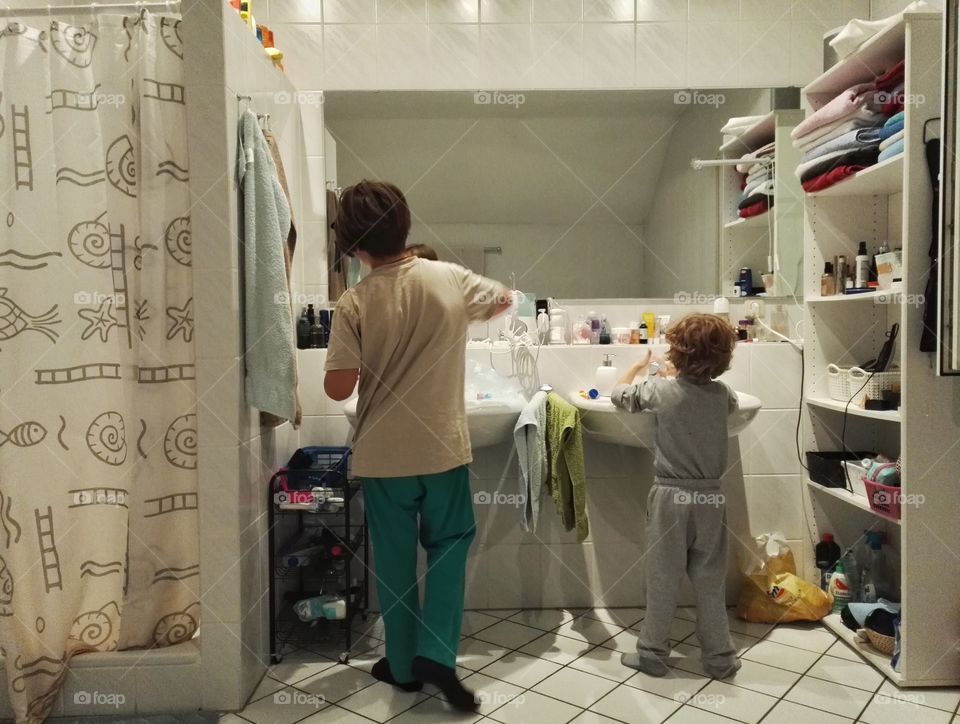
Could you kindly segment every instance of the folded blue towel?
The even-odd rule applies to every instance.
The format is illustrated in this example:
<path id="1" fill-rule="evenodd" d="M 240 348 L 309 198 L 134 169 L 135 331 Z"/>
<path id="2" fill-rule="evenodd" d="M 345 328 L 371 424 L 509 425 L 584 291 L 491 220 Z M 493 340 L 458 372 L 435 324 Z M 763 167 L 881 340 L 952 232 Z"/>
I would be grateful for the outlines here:
<path id="1" fill-rule="evenodd" d="M 892 116 L 891 116 L 880 130 L 880 141 L 884 140 L 889 137 L 904 129 L 904 114 L 902 111 Z"/>
<path id="2" fill-rule="evenodd" d="M 891 116 L 890 116 L 884 124 L 884 126 L 900 124 L 902 126 L 904 119 L 905 115 L 905 111 L 901 111 Z"/>
<path id="3" fill-rule="evenodd" d="M 902 153 L 904 149 L 904 139 L 901 139 L 892 144 L 879 154 L 878 159 L 878 163 Z"/>
<path id="4" fill-rule="evenodd" d="M 881 128 L 862 128 L 850 131 L 810 149 L 802 156 L 801 163 L 805 163 L 812 160 L 833 152 L 857 150 L 879 145 Z"/>

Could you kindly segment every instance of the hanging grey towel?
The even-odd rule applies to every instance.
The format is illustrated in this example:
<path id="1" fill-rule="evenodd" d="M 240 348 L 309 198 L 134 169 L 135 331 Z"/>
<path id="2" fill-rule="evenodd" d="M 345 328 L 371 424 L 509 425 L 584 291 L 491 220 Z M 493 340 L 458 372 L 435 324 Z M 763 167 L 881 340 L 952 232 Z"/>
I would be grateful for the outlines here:
<path id="1" fill-rule="evenodd" d="M 247 403 L 251 406 L 289 420 L 296 419 L 296 366 L 294 329 L 287 284 L 284 250 L 291 224 L 290 209 L 279 180 L 269 147 L 253 112 L 247 109 L 240 118 L 237 169 L 241 193 L 242 232 L 244 276 L 245 364 L 245 391 Z"/>
<path id="2" fill-rule="evenodd" d="M 524 408 L 517 421 L 514 431 L 514 438 L 519 460 L 519 491 L 524 500 L 521 522 L 524 531 L 535 532 L 540 508 L 540 498 L 548 477 L 548 468 L 546 438 L 546 406 L 547 394 L 541 390 L 535 394 Z"/>

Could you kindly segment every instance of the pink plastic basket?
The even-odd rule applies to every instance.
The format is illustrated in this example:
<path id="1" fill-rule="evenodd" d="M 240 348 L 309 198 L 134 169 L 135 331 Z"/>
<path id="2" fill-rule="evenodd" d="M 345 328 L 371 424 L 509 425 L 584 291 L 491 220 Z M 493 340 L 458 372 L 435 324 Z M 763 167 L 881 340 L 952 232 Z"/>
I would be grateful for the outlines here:
<path id="1" fill-rule="evenodd" d="M 897 486 L 889 486 L 876 483 L 871 481 L 864 476 L 863 481 L 871 509 L 879 514 L 895 520 L 901 520 L 901 501 L 902 489 Z"/>

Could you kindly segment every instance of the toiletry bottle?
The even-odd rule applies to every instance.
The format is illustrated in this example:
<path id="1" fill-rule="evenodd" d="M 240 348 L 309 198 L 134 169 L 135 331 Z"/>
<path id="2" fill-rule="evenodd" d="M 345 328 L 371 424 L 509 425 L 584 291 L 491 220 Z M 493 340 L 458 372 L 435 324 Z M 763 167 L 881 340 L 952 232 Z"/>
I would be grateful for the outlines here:
<path id="1" fill-rule="evenodd" d="M 590 344 L 599 344 L 601 328 L 601 322 L 600 318 L 595 311 L 590 311 L 587 319 L 590 325 L 591 332 L 590 335 Z"/>
<path id="2" fill-rule="evenodd" d="M 775 331 L 785 336 L 789 337 L 789 322 L 787 313 L 783 304 L 777 304 L 774 310 L 771 314 L 771 318 L 770 327 Z"/>
<path id="3" fill-rule="evenodd" d="M 573 335 L 572 344 L 590 344 L 592 335 L 591 325 L 582 317 L 579 317 L 573 328 Z"/>
<path id="4" fill-rule="evenodd" d="M 639 336 L 640 344 L 648 344 L 649 340 L 649 332 L 646 323 L 642 321 L 639 326 Z"/>
<path id="5" fill-rule="evenodd" d="M 849 600 L 852 602 L 857 602 L 859 598 L 859 594 L 861 575 L 861 567 L 853 550 L 848 550 L 840 557 L 842 562 L 849 593 Z"/>
<path id="6" fill-rule="evenodd" d="M 640 344 L 640 322 L 632 322 L 630 330 L 630 344 Z"/>
<path id="7" fill-rule="evenodd" d="M 870 257 L 868 253 L 865 241 L 860 241 L 857 254 L 855 258 L 855 288 L 866 288 L 870 275 Z"/>
<path id="8" fill-rule="evenodd" d="M 738 282 L 740 289 L 740 297 L 753 296 L 753 283 L 752 270 L 748 267 L 742 267 L 739 271 L 739 277 Z"/>
<path id="9" fill-rule="evenodd" d="M 667 329 L 670 323 L 671 315 L 661 315 L 657 317 L 657 344 L 664 344 L 666 341 L 665 336 L 666 338 Z"/>
<path id="10" fill-rule="evenodd" d="M 821 277 L 821 288 L 820 293 L 821 297 L 831 296 L 836 294 L 836 280 L 833 263 L 829 262 L 825 262 L 824 271 Z"/>
<path id="11" fill-rule="evenodd" d="M 657 332 L 656 317 L 653 313 L 643 313 L 642 316 L 643 322 L 646 324 L 648 341 L 652 345 L 655 341 Z"/>
<path id="12" fill-rule="evenodd" d="M 839 546 L 834 540 L 833 534 L 828 533 L 824 533 L 821 541 L 815 547 L 815 554 L 816 566 L 820 573 L 820 585 L 822 590 L 827 590 L 829 582 L 829 578 L 836 564 L 840 560 L 841 552 Z"/>
<path id="13" fill-rule="evenodd" d="M 835 256 L 834 266 L 835 282 L 835 294 L 841 294 L 844 292 L 847 275 L 847 269 L 846 256 L 842 255 Z"/>
<path id="14" fill-rule="evenodd" d="M 835 570 L 830 577 L 828 589 L 829 593 L 833 596 L 833 613 L 840 613 L 843 609 L 851 600 L 851 592 L 849 583 L 845 574 L 843 560 L 836 562 Z"/>
<path id="15" fill-rule="evenodd" d="M 595 388 L 601 397 L 609 397 L 618 379 L 618 373 L 617 368 L 613 366 L 611 358 L 613 355 L 609 353 L 604 353 L 604 358 L 601 364 L 596 371 Z"/>
<path id="16" fill-rule="evenodd" d="M 729 302 L 726 297 L 719 296 L 714 300 L 713 307 L 713 314 L 719 317 L 729 323 L 730 319 L 729 312 Z M 662 333 L 662 329 L 658 330 Z"/>
<path id="17" fill-rule="evenodd" d="M 601 320 L 601 324 L 599 340 L 599 344 L 608 345 L 611 343 L 611 336 L 610 327 L 606 315 L 602 315 Z"/>
<path id="18" fill-rule="evenodd" d="M 309 326 L 307 345 L 308 348 L 314 348 L 319 347 L 319 337 L 316 341 L 316 345 L 314 342 L 314 330 L 317 324 L 317 319 L 313 304 L 308 304 L 306 314 Z"/>
<path id="19" fill-rule="evenodd" d="M 550 343 L 550 320 L 546 311 L 542 310 L 537 314 L 537 326 L 538 338 L 541 345 Z"/>
<path id="20" fill-rule="evenodd" d="M 310 348 L 322 348 L 325 346 L 324 341 L 324 329 L 321 324 L 319 316 L 315 318 L 314 324 L 311 326 L 310 337 Z"/>
<path id="21" fill-rule="evenodd" d="M 331 310 L 324 309 L 318 311 L 318 321 L 322 331 L 321 347 L 326 348 L 328 347 L 331 327 L 331 322 L 333 311 Z"/>
<path id="22" fill-rule="evenodd" d="M 309 347 L 311 326 L 307 316 L 307 311 L 305 307 L 296 325 L 297 347 L 299 349 L 305 349 Z"/>

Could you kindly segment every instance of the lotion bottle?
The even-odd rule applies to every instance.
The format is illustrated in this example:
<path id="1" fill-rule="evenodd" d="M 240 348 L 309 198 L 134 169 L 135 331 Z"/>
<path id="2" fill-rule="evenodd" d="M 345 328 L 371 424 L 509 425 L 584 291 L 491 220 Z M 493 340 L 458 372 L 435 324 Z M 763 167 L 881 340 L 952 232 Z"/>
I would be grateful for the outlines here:
<path id="1" fill-rule="evenodd" d="M 855 288 L 866 288 L 870 275 L 870 257 L 868 253 L 865 241 L 860 241 L 857 254 L 855 258 Z"/>
<path id="2" fill-rule="evenodd" d="M 603 361 L 596 371 L 595 387 L 601 397 L 609 397 L 618 379 L 618 373 L 617 368 L 613 366 L 611 358 L 613 355 L 605 352 Z"/>

